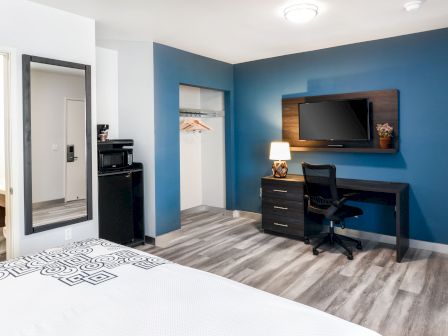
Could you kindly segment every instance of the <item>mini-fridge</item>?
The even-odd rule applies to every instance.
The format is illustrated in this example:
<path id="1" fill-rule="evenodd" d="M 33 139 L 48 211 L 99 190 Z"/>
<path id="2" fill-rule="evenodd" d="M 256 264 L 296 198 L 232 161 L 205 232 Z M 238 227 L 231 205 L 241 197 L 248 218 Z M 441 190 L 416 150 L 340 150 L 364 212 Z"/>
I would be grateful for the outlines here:
<path id="1" fill-rule="evenodd" d="M 113 242 L 130 246 L 135 246 L 144 243 L 144 219 L 143 196 L 143 167 L 141 163 L 134 163 L 131 168 L 119 171 L 101 172 L 99 174 L 98 192 L 99 214 L 99 237 Z"/>

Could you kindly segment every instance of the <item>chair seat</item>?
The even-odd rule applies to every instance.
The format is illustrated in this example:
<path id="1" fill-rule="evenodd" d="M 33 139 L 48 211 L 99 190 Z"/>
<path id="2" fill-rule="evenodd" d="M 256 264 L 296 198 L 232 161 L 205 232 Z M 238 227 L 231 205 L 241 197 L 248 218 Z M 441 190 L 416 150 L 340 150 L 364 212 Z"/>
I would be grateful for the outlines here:
<path id="1" fill-rule="evenodd" d="M 342 221 L 346 218 L 348 218 L 362 215 L 363 213 L 362 209 L 360 208 L 346 205 L 342 205 L 332 216 L 328 218 L 329 220 L 334 221 Z"/>

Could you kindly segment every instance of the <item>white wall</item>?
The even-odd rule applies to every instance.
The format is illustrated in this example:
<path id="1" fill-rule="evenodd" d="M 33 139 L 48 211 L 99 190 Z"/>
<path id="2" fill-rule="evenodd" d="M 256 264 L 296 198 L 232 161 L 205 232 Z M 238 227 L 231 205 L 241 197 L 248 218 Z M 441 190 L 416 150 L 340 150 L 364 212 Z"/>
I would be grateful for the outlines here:
<path id="1" fill-rule="evenodd" d="M 203 186 L 202 181 L 202 161 L 202 136 L 200 133 L 184 132 L 180 132 L 180 182 L 181 204 L 181 210 L 189 209 L 198 206 L 203 205 L 203 195 L 202 190 Z"/>
<path id="2" fill-rule="evenodd" d="M 225 140 L 224 117 L 218 117 L 216 118 L 205 118 L 201 120 L 213 130 L 200 133 L 184 132 L 180 132 L 180 170 L 181 192 L 181 210 L 192 208 L 197 206 L 204 205 L 225 208 Z M 222 111 L 224 108 L 224 95 L 222 91 L 211 90 L 182 85 L 179 87 L 180 108 L 202 109 L 216 111 Z"/>
<path id="3" fill-rule="evenodd" d="M 97 124 L 109 124 L 109 139 L 117 139 L 119 136 L 119 123 L 118 100 L 119 96 L 118 79 L 118 51 L 106 48 L 96 47 L 96 64 L 97 100 Z"/>
<path id="4" fill-rule="evenodd" d="M 201 89 L 197 87 L 195 87 L 184 85 L 180 85 L 179 88 L 179 102 L 180 108 L 184 108 L 199 109 L 201 108 Z"/>
<path id="5" fill-rule="evenodd" d="M 181 210 L 192 208 L 203 204 L 202 189 L 202 140 L 201 133 L 180 132 L 180 182 L 181 204 Z M 180 108 L 186 108 L 199 109 L 201 105 L 200 89 L 196 87 L 181 85 L 179 87 L 179 100 Z M 181 118 L 183 120 L 188 118 Z"/>
<path id="6" fill-rule="evenodd" d="M 31 89 L 32 151 L 32 197 L 33 203 L 65 198 L 66 138 L 65 103 L 65 98 L 78 98 L 85 99 L 85 77 L 47 71 L 31 70 Z"/>
<path id="7" fill-rule="evenodd" d="M 5 119 L 4 108 L 5 104 L 4 97 L 4 82 L 5 78 L 4 69 L 4 57 L 0 54 L 0 191 L 5 190 L 5 127 L 4 123 Z M 1 232 L 0 235 L 1 238 Z"/>
<path id="8" fill-rule="evenodd" d="M 116 50 L 118 54 L 118 92 L 119 138 L 134 138 L 134 161 L 143 163 L 144 167 L 145 227 L 145 232 L 147 236 L 155 237 L 155 184 L 154 139 L 155 135 L 154 122 L 154 89 L 153 66 L 153 46 L 151 42 L 135 42 L 115 40 L 98 40 L 97 45 L 101 47 Z"/>
<path id="9" fill-rule="evenodd" d="M 226 208 L 226 200 L 225 193 L 226 189 L 225 168 L 225 138 L 224 117 L 218 118 L 209 118 L 205 119 L 206 123 L 212 128 L 212 131 L 206 131 L 202 133 L 202 189 L 203 205 L 205 205 L 222 208 Z"/>
<path id="10" fill-rule="evenodd" d="M 92 65 L 92 138 L 96 139 L 96 117 L 95 24 L 94 20 L 72 14 L 24 0 L 1 0 L 0 5 L 0 50 L 9 49 L 12 53 L 11 86 L 11 144 L 12 186 L 14 190 L 11 209 L 13 238 L 12 251 L 14 256 L 33 253 L 42 249 L 64 244 L 64 235 L 66 227 L 51 230 L 26 236 L 24 234 L 24 218 L 23 203 L 24 205 L 22 122 L 22 79 L 21 59 L 22 53 Z M 73 240 L 79 240 L 98 236 L 97 207 L 97 199 L 93 196 L 93 220 L 72 225 Z M 93 195 L 97 195 L 96 155 L 93 155 Z M 96 141 L 93 141 L 93 153 L 96 153 Z"/>

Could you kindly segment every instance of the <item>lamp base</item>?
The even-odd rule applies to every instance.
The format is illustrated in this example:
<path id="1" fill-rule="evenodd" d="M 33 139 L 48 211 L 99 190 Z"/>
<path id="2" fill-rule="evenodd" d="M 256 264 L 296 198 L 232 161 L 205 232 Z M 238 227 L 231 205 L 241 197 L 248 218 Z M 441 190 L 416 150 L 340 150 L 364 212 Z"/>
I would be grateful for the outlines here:
<path id="1" fill-rule="evenodd" d="M 286 161 L 274 161 L 274 162 L 272 165 L 272 169 L 273 177 L 278 178 L 284 178 L 287 176 L 288 168 Z"/>

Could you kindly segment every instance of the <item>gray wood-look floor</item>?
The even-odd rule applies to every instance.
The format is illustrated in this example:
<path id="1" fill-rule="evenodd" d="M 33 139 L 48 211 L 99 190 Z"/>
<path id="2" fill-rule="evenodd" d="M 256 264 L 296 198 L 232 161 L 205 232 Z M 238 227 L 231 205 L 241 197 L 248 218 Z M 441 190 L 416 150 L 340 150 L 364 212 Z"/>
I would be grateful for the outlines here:
<path id="1" fill-rule="evenodd" d="M 37 206 L 33 205 L 33 210 L 32 214 L 33 218 L 33 226 L 36 227 L 57 222 L 70 220 L 87 216 L 87 201 L 84 199 L 66 202 L 62 202 L 53 204 L 49 203 L 45 205 L 41 205 Z"/>
<path id="2" fill-rule="evenodd" d="M 422 336 L 448 336 L 448 255 L 422 250 L 410 249 L 403 263 L 395 263 L 395 253 L 392 246 L 365 241 L 363 251 L 354 250 L 354 260 L 350 261 L 336 249 L 328 250 L 316 256 L 312 254 L 311 247 L 301 242 L 260 232 L 259 223 L 246 219 L 229 217 L 222 213 L 202 211 L 197 213 L 182 216 L 182 233 L 165 248 L 146 245 L 139 248 L 180 264 L 217 274 L 283 297 L 300 302 L 369 328 L 387 336 L 415 335 Z"/>

